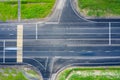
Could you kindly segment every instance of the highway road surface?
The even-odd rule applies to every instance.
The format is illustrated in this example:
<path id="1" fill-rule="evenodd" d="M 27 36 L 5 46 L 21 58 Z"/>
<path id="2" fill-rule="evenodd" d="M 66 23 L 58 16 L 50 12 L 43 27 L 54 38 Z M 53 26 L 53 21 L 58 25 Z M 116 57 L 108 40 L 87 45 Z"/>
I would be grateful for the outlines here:
<path id="1" fill-rule="evenodd" d="M 63 68 L 67 66 L 107 66 L 111 65 L 112 66 L 116 65 L 120 65 L 120 22 L 108 22 L 97 22 L 88 20 L 78 15 L 78 14 L 74 8 L 72 0 L 58 0 L 58 2 L 53 14 L 51 16 L 46 22 L 37 23 L 1 23 L 0 26 L 0 63 L 1 65 L 8 64 L 17 64 L 16 60 L 17 56 L 17 34 L 17 26 L 18 24 L 22 24 L 24 26 L 23 33 L 23 64 L 29 64 L 37 68 L 41 73 L 44 79 L 45 80 L 51 79 L 52 80 L 54 76 L 53 75 Z"/>

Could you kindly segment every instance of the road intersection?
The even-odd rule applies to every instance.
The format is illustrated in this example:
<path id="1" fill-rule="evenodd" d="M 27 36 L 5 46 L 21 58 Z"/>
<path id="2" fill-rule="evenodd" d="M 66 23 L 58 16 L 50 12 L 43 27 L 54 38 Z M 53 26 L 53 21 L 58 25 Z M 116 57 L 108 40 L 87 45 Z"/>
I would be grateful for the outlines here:
<path id="1" fill-rule="evenodd" d="M 118 22 L 100 22 L 90 21 L 83 18 L 77 15 L 73 6 L 72 5 L 72 0 L 63 0 L 63 8 L 56 7 L 55 11 L 47 22 L 31 23 L 1 23 L 0 26 L 0 61 L 1 65 L 4 64 L 17 64 L 17 25 L 22 24 L 23 26 L 23 64 L 29 64 L 34 66 L 41 72 L 43 77 L 44 77 L 44 80 L 50 79 L 52 76 L 52 74 L 56 73 L 62 68 L 66 66 L 79 66 L 77 65 L 86 66 L 94 66 L 115 65 L 119 65 L 120 63 L 120 23 Z M 59 14 L 58 12 L 59 9 Z"/>

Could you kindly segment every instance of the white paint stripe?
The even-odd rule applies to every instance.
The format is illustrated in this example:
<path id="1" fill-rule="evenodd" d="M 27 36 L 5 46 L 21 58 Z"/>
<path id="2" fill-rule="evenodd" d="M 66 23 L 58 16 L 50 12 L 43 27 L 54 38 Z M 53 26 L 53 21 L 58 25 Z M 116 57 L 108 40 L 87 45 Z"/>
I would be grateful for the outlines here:
<path id="1" fill-rule="evenodd" d="M 99 39 L 94 38 L 90 38 L 86 39 L 88 38 L 84 39 L 86 38 L 79 39 L 75 39 L 71 38 L 72 39 L 68 38 L 70 39 L 37 39 L 40 41 L 49 41 L 47 40 L 52 41 L 56 40 L 55 41 L 57 40 L 59 41 L 70 40 L 108 40 L 108 38 L 97 38 Z M 26 39 L 23 41 L 34 41 L 36 39 Z M 119 38 L 114 38 L 116 39 L 112 39 L 115 40 L 120 40 Z"/>
<path id="2" fill-rule="evenodd" d="M 98 24 L 102 23 L 100 24 L 104 23 L 102 24 L 106 23 L 109 24 L 109 22 L 89 22 L 91 21 L 87 22 L 73 22 L 75 23 L 68 22 L 65 24 L 89 24 L 87 23 L 95 24 L 93 23 L 97 24 L 98 23 Z M 16 25 L 20 24 L 20 23 L 0 23 L 0 25 Z M 34 24 L 38 23 L 39 24 L 43 23 L 45 22 L 41 22 L 29 23 L 22 23 L 22 21 L 21 24 Z M 120 22 L 111 22 L 112 25 L 112 23 L 116 24 L 120 23 Z M 119 26 L 118 25 L 118 27 L 119 27 Z"/>
<path id="3" fill-rule="evenodd" d="M 18 50 L 18 48 L 16 47 L 6 47 L 5 50 Z"/>
<path id="4" fill-rule="evenodd" d="M 109 46 L 106 44 L 67 44 L 68 47 L 75 47 L 88 46 L 94 46 L 92 47 L 97 46 Z M 120 46 L 120 44 L 111 44 L 111 46 Z"/>
<path id="5" fill-rule="evenodd" d="M 109 21 L 109 45 L 111 45 L 111 23 Z"/>
<path id="6" fill-rule="evenodd" d="M 120 58 L 120 56 L 106 56 L 108 57 L 102 56 L 97 56 L 89 57 L 85 57 L 81 56 L 83 57 L 78 56 L 72 57 L 74 56 L 66 56 L 68 57 L 64 56 L 60 57 L 62 56 L 57 56 L 54 58 L 67 59 L 115 59 L 113 58 L 117 59 L 115 58 Z"/>
<path id="7" fill-rule="evenodd" d="M 77 26 L 76 28 L 75 27 L 71 27 L 65 26 L 67 27 L 56 27 L 56 29 L 68 29 L 69 30 L 70 29 L 101 29 L 99 30 L 103 29 L 101 30 L 105 29 L 106 30 L 107 29 L 108 31 L 108 27 L 102 27 L 104 28 L 98 27 L 94 28 L 96 27 L 88 27 L 88 28 L 81 26 L 82 27 Z M 113 28 L 116 29 L 120 29 L 120 28 Z"/>
<path id="8" fill-rule="evenodd" d="M 45 24 L 60 24 L 57 22 L 45 22 Z"/>
<path id="9" fill-rule="evenodd" d="M 81 38 L 83 39 L 65 39 L 68 40 L 94 40 L 92 41 L 96 40 L 94 41 L 100 40 L 104 40 L 108 41 L 108 38 L 97 38 L 99 39 L 93 38 L 87 38 L 89 39 L 85 38 L 87 39 Z M 112 40 L 120 40 L 118 37 L 118 39 L 116 38 Z"/>
<path id="10" fill-rule="evenodd" d="M 45 62 L 45 70 L 47 70 L 48 62 L 48 56 Z"/>
<path id="11" fill-rule="evenodd" d="M 14 39 L 4 39 L 4 40 L 0 40 L 2 42 L 5 40 L 7 42 L 13 42 L 17 40 Z"/>
<path id="12" fill-rule="evenodd" d="M 110 33 L 65 33 L 70 35 L 75 34 L 84 34 L 82 35 L 87 34 L 94 34 L 99 35 L 97 34 L 103 35 L 104 34 L 108 34 Z"/>
<path id="13" fill-rule="evenodd" d="M 37 39 L 41 41 L 50 40 L 108 40 L 108 38 L 97 38 L 99 39 L 93 38 L 87 38 L 89 39 L 85 38 L 79 39 L 67 38 L 69 39 Z M 35 41 L 35 39 L 24 39 L 24 41 Z M 5 40 L 7 42 L 13 42 L 17 40 L 15 40 Z M 112 38 L 112 40 L 120 40 L 119 38 Z M 4 40 L 0 40 L 0 42 L 3 42 Z"/>
<path id="14" fill-rule="evenodd" d="M 5 63 L 5 39 L 3 42 L 3 63 Z"/>
<path id="15" fill-rule="evenodd" d="M 36 24 L 36 41 L 38 38 L 38 24 Z"/>

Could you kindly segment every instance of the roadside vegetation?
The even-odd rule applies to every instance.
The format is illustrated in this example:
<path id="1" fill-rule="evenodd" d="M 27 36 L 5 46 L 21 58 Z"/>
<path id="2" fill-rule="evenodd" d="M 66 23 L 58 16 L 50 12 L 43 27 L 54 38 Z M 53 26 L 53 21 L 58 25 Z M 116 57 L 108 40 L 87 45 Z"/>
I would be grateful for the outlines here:
<path id="1" fill-rule="evenodd" d="M 24 19 L 35 19 L 44 18 L 50 14 L 54 5 L 56 0 L 21 0 L 21 18 Z M 3 0 L 1 1 L 0 2 L 0 20 L 4 21 L 9 20 L 16 20 L 18 15 L 18 1 L 16 0 Z"/>
<path id="2" fill-rule="evenodd" d="M 31 70 L 33 69 L 26 67 L 28 68 L 24 67 L 19 67 L 21 66 L 17 67 L 7 67 L 3 68 L 5 67 L 0 68 L 0 80 L 32 80 L 30 79 L 35 80 L 42 80 L 39 74 L 34 70 Z"/>
<path id="3" fill-rule="evenodd" d="M 78 5 L 80 9 L 80 11 L 83 15 L 87 16 L 98 17 L 115 17 L 120 16 L 120 0 L 78 0 Z"/>
<path id="4" fill-rule="evenodd" d="M 92 68 L 85 68 L 75 67 L 73 68 L 69 68 L 59 73 L 56 80 L 120 80 L 120 67 L 100 67 L 96 68 L 98 67 Z"/>

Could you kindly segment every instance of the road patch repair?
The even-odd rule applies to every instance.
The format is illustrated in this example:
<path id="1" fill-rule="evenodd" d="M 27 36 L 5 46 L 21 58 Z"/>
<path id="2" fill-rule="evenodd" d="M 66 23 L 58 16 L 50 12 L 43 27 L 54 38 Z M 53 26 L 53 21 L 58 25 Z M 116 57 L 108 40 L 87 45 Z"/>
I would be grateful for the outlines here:
<path id="1" fill-rule="evenodd" d="M 92 68 L 88 67 L 90 68 L 86 67 L 70 67 L 72 68 L 68 68 L 60 72 L 57 76 L 56 80 L 120 80 L 120 67 L 90 67 Z"/>
<path id="2" fill-rule="evenodd" d="M 22 63 L 23 61 L 23 25 L 18 25 L 17 28 L 17 61 L 18 63 Z"/>

